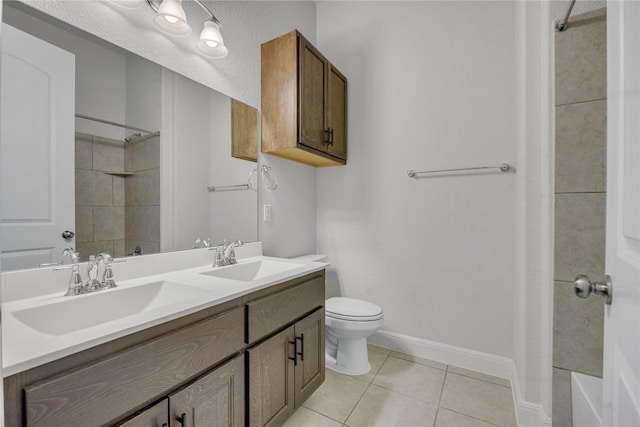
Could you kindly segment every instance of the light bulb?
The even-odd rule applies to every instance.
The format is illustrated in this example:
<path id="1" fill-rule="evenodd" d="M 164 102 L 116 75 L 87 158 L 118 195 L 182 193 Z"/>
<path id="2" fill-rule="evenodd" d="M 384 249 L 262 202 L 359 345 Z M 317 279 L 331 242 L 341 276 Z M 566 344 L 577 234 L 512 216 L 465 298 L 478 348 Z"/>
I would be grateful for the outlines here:
<path id="1" fill-rule="evenodd" d="M 191 28 L 187 21 L 186 15 L 182 6 L 182 0 L 163 0 L 154 19 L 154 22 L 158 28 L 167 33 L 172 35 L 185 36 L 191 33 Z"/>
<path id="2" fill-rule="evenodd" d="M 210 21 L 206 21 L 204 25 L 202 32 L 201 32 L 199 41 L 196 48 L 204 55 L 214 58 L 224 58 L 228 53 L 228 49 L 224 46 L 224 42 L 220 31 L 219 26 L 216 22 Z"/>

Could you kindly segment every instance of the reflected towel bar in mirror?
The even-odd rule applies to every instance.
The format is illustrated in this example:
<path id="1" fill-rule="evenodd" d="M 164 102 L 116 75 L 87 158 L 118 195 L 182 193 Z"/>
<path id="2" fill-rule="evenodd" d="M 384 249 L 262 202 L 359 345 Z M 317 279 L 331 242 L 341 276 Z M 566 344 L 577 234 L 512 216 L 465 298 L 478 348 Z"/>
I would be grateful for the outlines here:
<path id="1" fill-rule="evenodd" d="M 244 190 L 249 190 L 250 188 L 249 184 L 241 184 L 237 185 L 217 186 L 211 186 L 207 187 L 208 192 L 223 191 Z"/>

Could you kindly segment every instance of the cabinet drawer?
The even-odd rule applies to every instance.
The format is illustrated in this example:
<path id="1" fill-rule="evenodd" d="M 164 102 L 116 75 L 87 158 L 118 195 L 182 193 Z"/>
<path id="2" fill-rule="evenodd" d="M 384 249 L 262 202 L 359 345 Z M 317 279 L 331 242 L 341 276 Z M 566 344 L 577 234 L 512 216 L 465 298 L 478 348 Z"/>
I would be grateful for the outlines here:
<path id="1" fill-rule="evenodd" d="M 68 372 L 25 388 L 26 422 L 27 427 L 42 426 L 50 427 L 61 426 L 102 426 L 135 409 L 150 403 L 187 380 L 206 370 L 243 348 L 243 308 L 238 308 L 196 323 L 164 336 L 130 348 L 91 365 Z"/>
<path id="2" fill-rule="evenodd" d="M 325 292 L 324 274 L 310 279 L 298 285 L 293 286 L 277 293 L 247 303 L 247 324 L 248 330 L 247 343 L 252 343 L 288 324 L 319 307 L 324 306 Z"/>

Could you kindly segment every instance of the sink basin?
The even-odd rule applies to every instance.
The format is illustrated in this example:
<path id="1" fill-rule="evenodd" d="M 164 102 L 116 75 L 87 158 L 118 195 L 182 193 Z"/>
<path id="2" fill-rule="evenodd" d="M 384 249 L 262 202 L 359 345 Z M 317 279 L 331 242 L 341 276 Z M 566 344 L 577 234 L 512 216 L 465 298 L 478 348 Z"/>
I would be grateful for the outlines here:
<path id="1" fill-rule="evenodd" d="M 216 277 L 248 282 L 255 280 L 259 280 L 267 277 L 286 272 L 300 267 L 300 264 L 273 260 L 262 259 L 260 260 L 232 265 L 201 273 L 202 274 Z"/>
<path id="2" fill-rule="evenodd" d="M 20 310 L 12 313 L 15 318 L 27 326 L 35 330 L 46 334 L 60 336 L 101 324 L 172 304 L 179 301 L 207 294 L 206 290 L 188 285 L 167 281 L 157 281 L 141 285 L 122 288 L 117 288 L 84 295 L 68 297 L 61 301 Z"/>

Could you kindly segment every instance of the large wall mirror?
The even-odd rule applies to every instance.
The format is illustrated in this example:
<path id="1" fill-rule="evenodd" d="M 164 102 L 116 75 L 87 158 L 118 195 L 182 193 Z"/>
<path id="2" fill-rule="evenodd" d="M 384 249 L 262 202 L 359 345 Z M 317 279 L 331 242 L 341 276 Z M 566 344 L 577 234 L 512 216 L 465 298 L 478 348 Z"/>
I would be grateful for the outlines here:
<path id="1" fill-rule="evenodd" d="M 189 249 L 208 239 L 215 244 L 228 240 L 257 241 L 257 163 L 257 110 L 240 102 L 111 44 L 31 9 L 22 3 L 5 1 L 3 5 L 2 118 L 1 122 L 2 270 L 7 271 L 66 261 L 65 249 L 71 247 L 85 260 L 91 254 L 107 252 L 117 257 Z"/>

